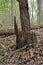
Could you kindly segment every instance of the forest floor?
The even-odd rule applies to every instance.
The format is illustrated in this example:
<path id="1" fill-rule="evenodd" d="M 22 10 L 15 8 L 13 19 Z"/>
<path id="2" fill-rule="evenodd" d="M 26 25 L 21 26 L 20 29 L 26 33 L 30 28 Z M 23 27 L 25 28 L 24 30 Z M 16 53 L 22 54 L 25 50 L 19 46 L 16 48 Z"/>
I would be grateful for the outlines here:
<path id="1" fill-rule="evenodd" d="M 36 33 L 37 37 L 37 41 L 36 45 L 34 45 L 33 49 L 32 47 L 28 47 L 19 51 L 18 49 L 17 53 L 15 50 L 17 49 L 15 49 L 16 45 L 16 39 L 15 35 L 5 36 L 0 36 L 0 65 L 43 65 L 43 28 L 41 29 L 35 30 L 31 30 Z"/>

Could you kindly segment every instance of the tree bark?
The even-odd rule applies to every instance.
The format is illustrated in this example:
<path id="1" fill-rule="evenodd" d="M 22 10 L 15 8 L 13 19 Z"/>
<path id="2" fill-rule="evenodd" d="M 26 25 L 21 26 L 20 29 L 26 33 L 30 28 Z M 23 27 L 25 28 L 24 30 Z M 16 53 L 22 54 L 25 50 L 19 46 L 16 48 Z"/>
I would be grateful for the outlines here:
<path id="1" fill-rule="evenodd" d="M 28 31 L 30 30 L 30 19 L 28 9 L 29 11 L 28 4 L 28 0 L 19 0 L 19 4 L 20 12 L 20 16 L 21 20 L 22 30 L 27 32 Z"/>
<path id="2" fill-rule="evenodd" d="M 22 31 L 18 30 L 18 28 L 15 20 L 15 26 L 16 38 L 16 48 L 20 48 L 26 45 L 28 45 L 32 43 L 30 31 L 30 18 L 28 10 L 29 10 L 28 5 L 28 0 L 19 0 L 20 15 L 21 21 Z"/>
<path id="3" fill-rule="evenodd" d="M 30 27 L 30 22 L 29 9 L 28 4 L 28 0 L 19 0 L 19 2 L 20 14 L 21 21 L 22 31 L 26 32 L 24 35 L 26 34 L 25 38 L 26 36 L 26 40 L 27 44 L 31 44 L 32 43 L 31 40 Z"/>

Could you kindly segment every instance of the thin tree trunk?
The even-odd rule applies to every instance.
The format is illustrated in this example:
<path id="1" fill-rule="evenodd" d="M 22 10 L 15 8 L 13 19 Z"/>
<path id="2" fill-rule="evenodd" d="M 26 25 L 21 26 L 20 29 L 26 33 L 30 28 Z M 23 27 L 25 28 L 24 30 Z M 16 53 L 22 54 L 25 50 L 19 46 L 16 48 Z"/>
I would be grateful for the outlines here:
<path id="1" fill-rule="evenodd" d="M 37 0 L 38 6 L 38 11 L 39 15 L 38 13 L 38 19 L 39 23 L 43 22 L 43 0 Z"/>
<path id="2" fill-rule="evenodd" d="M 12 27 L 14 23 L 13 17 L 14 19 L 13 14 L 13 0 L 11 0 L 11 17 Z"/>
<path id="3" fill-rule="evenodd" d="M 32 17 L 31 21 L 33 22 L 34 17 L 33 6 L 32 8 Z M 34 3 L 34 0 L 31 2 Z"/>

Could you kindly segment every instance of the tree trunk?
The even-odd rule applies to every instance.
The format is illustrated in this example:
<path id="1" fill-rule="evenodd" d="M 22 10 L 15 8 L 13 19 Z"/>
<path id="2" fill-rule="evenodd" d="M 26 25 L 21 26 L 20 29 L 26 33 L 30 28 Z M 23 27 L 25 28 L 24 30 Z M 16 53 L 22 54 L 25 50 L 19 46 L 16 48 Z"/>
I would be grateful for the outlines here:
<path id="1" fill-rule="evenodd" d="M 22 30 L 27 32 L 28 31 L 30 30 L 30 19 L 28 9 L 28 0 L 19 0 L 20 13 L 21 22 L 22 28 Z"/>
<path id="2" fill-rule="evenodd" d="M 31 40 L 30 27 L 30 18 L 28 10 L 28 0 L 19 0 L 20 15 L 21 21 L 22 31 L 18 30 L 18 28 L 15 20 L 15 26 L 16 38 L 16 48 L 20 48 L 26 45 L 28 45 L 32 43 Z"/>
<path id="3" fill-rule="evenodd" d="M 31 40 L 30 27 L 30 21 L 29 10 L 28 12 L 29 9 L 28 4 L 28 0 L 19 0 L 19 4 L 20 12 L 21 23 L 22 27 L 22 31 L 26 32 L 24 35 L 26 34 L 25 38 L 26 36 L 26 40 L 27 44 L 31 44 L 32 43 Z"/>
<path id="4" fill-rule="evenodd" d="M 39 12 L 38 16 L 38 20 L 40 23 L 43 22 L 43 0 L 37 0 L 38 6 L 38 14 Z"/>
<path id="5" fill-rule="evenodd" d="M 14 23 L 13 17 L 14 19 L 13 14 L 14 14 L 13 11 L 13 0 L 11 0 L 11 17 L 12 27 Z"/>
<path id="6" fill-rule="evenodd" d="M 25 42 L 26 44 L 25 39 L 23 36 L 23 32 L 19 30 L 18 29 L 16 21 L 16 17 L 14 17 L 14 25 L 15 29 L 16 41 L 16 48 L 18 49 L 26 45 Z"/>

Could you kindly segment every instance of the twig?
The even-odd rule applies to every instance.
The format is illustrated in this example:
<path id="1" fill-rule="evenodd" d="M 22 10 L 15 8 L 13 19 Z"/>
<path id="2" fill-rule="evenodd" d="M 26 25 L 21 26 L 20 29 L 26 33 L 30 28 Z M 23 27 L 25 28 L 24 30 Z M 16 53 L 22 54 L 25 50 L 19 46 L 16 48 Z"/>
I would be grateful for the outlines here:
<path id="1" fill-rule="evenodd" d="M 35 43 L 31 45 L 27 45 L 15 51 L 11 52 L 10 53 L 5 55 L 1 58 L 0 57 L 0 61 L 4 58 L 11 54 L 18 52 L 24 49 L 33 45 L 33 46 L 37 44 Z"/>

